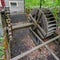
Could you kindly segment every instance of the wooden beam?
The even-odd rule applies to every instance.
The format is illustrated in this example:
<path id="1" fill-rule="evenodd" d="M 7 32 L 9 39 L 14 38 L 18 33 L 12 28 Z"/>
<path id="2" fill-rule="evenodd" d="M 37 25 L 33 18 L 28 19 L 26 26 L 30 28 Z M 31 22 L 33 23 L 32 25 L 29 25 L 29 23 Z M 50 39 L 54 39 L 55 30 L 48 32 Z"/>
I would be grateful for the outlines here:
<path id="1" fill-rule="evenodd" d="M 28 51 L 17 56 L 9 60 L 16 60 L 20 59 L 25 56 L 29 54 L 38 49 L 46 45 L 47 44 L 48 44 L 54 41 L 59 38 L 60 38 L 60 36 L 56 36 L 58 37 L 54 37 L 54 38 L 49 40 L 46 42 L 35 47 L 30 50 L 28 50 Z"/>
<path id="2" fill-rule="evenodd" d="M 24 23 L 20 24 L 15 25 L 17 26 L 12 26 L 12 30 L 15 30 L 25 28 L 30 27 L 34 25 L 33 23 Z"/>

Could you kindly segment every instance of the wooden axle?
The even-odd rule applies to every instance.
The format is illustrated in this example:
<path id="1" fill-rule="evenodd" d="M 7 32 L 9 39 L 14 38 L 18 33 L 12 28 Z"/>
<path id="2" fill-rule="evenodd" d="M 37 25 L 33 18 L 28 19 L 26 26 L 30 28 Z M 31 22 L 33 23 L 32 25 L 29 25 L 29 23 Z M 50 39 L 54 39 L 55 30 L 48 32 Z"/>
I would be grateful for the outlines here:
<path id="1" fill-rule="evenodd" d="M 22 24 L 17 24 L 16 26 L 12 26 L 12 30 L 14 30 L 21 29 L 29 27 L 34 26 L 34 23 L 26 23 Z"/>

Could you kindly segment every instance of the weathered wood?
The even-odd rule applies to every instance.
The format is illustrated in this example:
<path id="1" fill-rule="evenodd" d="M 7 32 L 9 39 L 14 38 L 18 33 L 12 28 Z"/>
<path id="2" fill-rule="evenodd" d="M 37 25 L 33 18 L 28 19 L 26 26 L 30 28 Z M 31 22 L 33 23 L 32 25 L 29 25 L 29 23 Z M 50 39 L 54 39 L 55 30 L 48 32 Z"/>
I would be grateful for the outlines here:
<path id="1" fill-rule="evenodd" d="M 48 41 L 35 47 L 28 51 L 17 56 L 9 60 L 16 60 L 20 59 L 25 56 L 29 54 L 30 53 L 31 53 L 36 50 L 46 45 L 47 44 L 48 44 L 54 41 L 59 38 L 60 38 L 60 36 L 56 36 L 58 37 L 53 37 L 55 38 L 51 39 Z M 40 39 L 39 36 L 38 38 Z"/>
<path id="2" fill-rule="evenodd" d="M 22 24 L 17 24 L 16 26 L 12 26 L 12 30 L 15 30 L 25 28 L 30 27 L 34 25 L 33 23 L 26 23 Z"/>
<path id="3" fill-rule="evenodd" d="M 36 20 L 33 18 L 31 14 L 28 15 L 30 16 L 32 20 L 36 27 L 37 26 L 38 27 L 40 31 L 43 35 L 44 37 L 46 34 L 46 32 L 41 28 L 39 24 L 37 24 Z"/>
<path id="4" fill-rule="evenodd" d="M 9 41 L 8 36 L 8 34 L 6 29 L 3 28 L 6 27 L 7 27 L 6 21 L 4 17 L 5 16 L 5 12 L 2 11 L 1 14 L 2 22 L 3 30 L 4 42 L 4 51 L 5 55 L 4 56 L 4 60 L 9 60 L 10 59 L 10 55 L 9 50 L 10 49 L 8 39 Z"/>
<path id="5" fill-rule="evenodd" d="M 53 56 L 56 60 L 60 60 L 59 59 L 53 52 L 48 46 L 49 45 L 45 45 L 45 46 L 48 50 Z M 43 45 L 44 43 L 45 42 L 41 39 L 37 37 L 40 37 L 32 30 L 31 30 L 34 35 L 42 42 Z"/>

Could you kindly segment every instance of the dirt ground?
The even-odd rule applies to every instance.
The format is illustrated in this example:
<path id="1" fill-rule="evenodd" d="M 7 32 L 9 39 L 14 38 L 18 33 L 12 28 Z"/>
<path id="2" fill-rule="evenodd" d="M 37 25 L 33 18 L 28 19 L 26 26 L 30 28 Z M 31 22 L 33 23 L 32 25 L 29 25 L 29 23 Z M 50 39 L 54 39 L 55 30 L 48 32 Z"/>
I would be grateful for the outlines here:
<path id="1" fill-rule="evenodd" d="M 11 41 L 11 54 L 12 58 L 20 54 L 29 50 L 34 47 L 35 47 L 35 45 L 31 37 L 30 38 L 30 33 L 28 27 L 27 29 L 23 29 L 14 31 L 13 34 L 14 34 L 13 37 L 13 41 Z M 37 50 L 27 56 L 26 56 L 20 60 L 30 60 L 28 59 L 33 60 L 47 60 L 45 59 L 50 60 L 55 60 L 51 54 L 52 53 L 48 53 L 50 52 L 44 47 L 43 47 L 39 50 Z M 59 50 L 60 46 L 59 48 L 58 43 L 57 45 L 53 42 L 49 44 L 49 47 L 54 51 L 52 52 L 56 53 L 56 54 L 60 59 L 60 48 Z M 57 32 L 58 32 L 58 31 L 57 30 Z M 44 58 L 43 59 L 43 57 L 44 57 Z"/>
<path id="2" fill-rule="evenodd" d="M 10 48 L 11 46 L 11 56 L 12 58 L 22 53 L 27 51 L 36 46 L 34 43 L 32 38 L 31 37 L 30 33 L 29 28 L 25 28 L 27 29 L 23 29 L 15 30 L 13 33 L 13 40 L 10 42 L 11 44 Z M 53 56 L 52 56 L 50 52 L 49 54 L 49 51 L 44 47 L 40 48 L 40 49 L 35 51 L 27 56 L 26 56 L 19 60 L 55 60 Z M 48 45 L 50 48 L 51 49 L 52 49 L 55 54 L 60 58 L 60 48 L 59 50 L 60 46 L 60 45 L 56 44 L 58 43 L 53 42 Z M 60 29 L 59 30 L 58 28 L 57 33 L 60 34 Z M 13 22 L 14 23 L 17 21 Z M 19 22 L 19 21 L 18 20 L 18 22 Z M 13 25 L 14 25 L 14 24 L 13 23 Z M 16 24 L 15 23 L 15 25 L 16 25 Z"/>

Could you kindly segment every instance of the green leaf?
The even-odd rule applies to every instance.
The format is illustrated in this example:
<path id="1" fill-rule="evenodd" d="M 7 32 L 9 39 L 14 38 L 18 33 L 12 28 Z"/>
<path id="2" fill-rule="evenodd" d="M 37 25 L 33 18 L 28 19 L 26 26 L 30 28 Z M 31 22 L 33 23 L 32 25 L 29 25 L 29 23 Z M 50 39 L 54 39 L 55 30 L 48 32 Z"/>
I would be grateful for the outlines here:
<path id="1" fill-rule="evenodd" d="M 0 42 L 3 42 L 4 41 L 3 37 L 0 37 Z"/>

